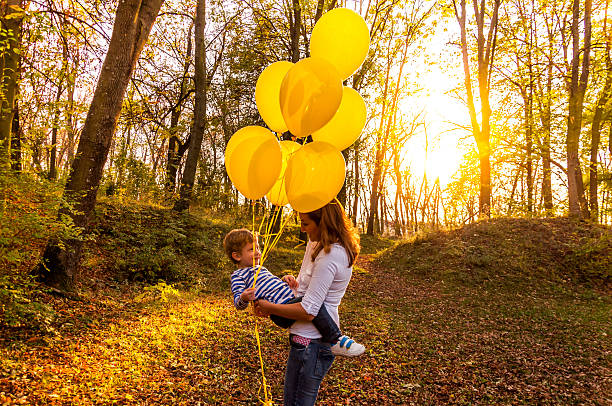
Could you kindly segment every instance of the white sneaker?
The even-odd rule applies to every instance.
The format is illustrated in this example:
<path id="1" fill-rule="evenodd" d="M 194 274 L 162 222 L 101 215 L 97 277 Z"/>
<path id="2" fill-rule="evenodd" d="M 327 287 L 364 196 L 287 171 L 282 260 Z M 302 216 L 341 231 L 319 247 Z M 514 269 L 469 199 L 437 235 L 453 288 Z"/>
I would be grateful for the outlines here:
<path id="1" fill-rule="evenodd" d="M 365 351 L 365 347 L 363 345 L 356 342 L 348 336 L 341 336 L 336 344 L 331 346 L 331 350 L 334 355 L 350 357 L 360 356 Z"/>

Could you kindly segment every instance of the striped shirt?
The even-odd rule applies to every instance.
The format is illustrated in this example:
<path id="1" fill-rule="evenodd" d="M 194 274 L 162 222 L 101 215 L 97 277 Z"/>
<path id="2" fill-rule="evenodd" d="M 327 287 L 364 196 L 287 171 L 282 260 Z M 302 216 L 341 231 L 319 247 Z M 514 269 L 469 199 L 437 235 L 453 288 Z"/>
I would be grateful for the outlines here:
<path id="1" fill-rule="evenodd" d="M 258 299 L 263 299 L 276 304 L 283 304 L 295 297 L 288 285 L 279 278 L 271 273 L 266 268 L 262 267 L 257 277 L 257 282 L 255 288 L 255 297 Z M 233 296 L 235 307 L 240 310 L 244 309 L 248 306 L 248 302 L 241 301 L 240 296 L 244 290 L 253 286 L 253 280 L 259 266 L 238 269 L 231 275 L 231 289 Z"/>

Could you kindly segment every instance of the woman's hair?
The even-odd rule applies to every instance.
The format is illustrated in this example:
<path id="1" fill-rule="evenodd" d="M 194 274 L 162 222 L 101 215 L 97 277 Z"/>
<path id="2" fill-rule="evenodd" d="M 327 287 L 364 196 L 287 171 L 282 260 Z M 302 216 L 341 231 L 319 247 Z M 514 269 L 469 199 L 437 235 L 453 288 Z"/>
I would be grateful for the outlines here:
<path id="1" fill-rule="evenodd" d="M 359 234 L 346 214 L 341 204 L 335 199 L 323 207 L 312 212 L 306 213 L 309 218 L 316 223 L 320 231 L 320 239 L 314 250 L 312 257 L 313 262 L 322 249 L 325 253 L 329 253 L 332 244 L 337 243 L 345 248 L 349 261 L 349 266 L 352 266 L 360 251 L 360 241 Z"/>
<path id="2" fill-rule="evenodd" d="M 235 263 L 239 263 L 233 258 L 232 253 L 235 252 L 240 253 L 245 246 L 249 243 L 254 243 L 254 238 L 253 234 L 250 230 L 242 228 L 244 229 L 234 229 L 229 232 L 225 237 L 223 243 L 224 249 L 226 254 L 230 260 Z"/>

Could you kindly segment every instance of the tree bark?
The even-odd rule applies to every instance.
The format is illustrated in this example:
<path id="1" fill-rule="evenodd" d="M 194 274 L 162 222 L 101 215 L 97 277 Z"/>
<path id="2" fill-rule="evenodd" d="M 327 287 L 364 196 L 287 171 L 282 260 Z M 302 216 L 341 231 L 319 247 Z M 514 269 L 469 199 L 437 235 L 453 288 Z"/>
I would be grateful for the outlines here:
<path id="1" fill-rule="evenodd" d="M 195 95 L 194 118 L 191 132 L 189 148 L 181 183 L 180 196 L 174 206 L 174 210 L 179 211 L 183 211 L 189 208 L 191 201 L 197 166 L 200 155 L 202 142 L 206 124 L 206 94 L 207 88 L 206 65 L 205 32 L 206 4 L 206 0 L 198 0 L 196 8 L 195 29 L 194 37 L 195 47 Z"/>
<path id="2" fill-rule="evenodd" d="M 580 22 L 580 0 L 573 0 L 573 10 L 571 27 L 572 41 L 572 56 L 569 89 L 569 98 L 566 141 L 567 157 L 569 212 L 570 216 L 588 218 L 588 208 L 586 202 L 579 158 L 579 141 L 582 124 L 583 105 L 588 79 L 590 60 L 591 28 L 591 0 L 585 0 L 584 21 L 584 49 L 580 48 L 580 35 L 578 27 Z M 580 58 L 581 52 L 583 56 L 581 65 Z"/>
<path id="3" fill-rule="evenodd" d="M 75 158 L 72 164 L 64 192 L 64 197 L 68 204 L 59 210 L 59 219 L 70 218 L 76 227 L 86 231 L 89 219 L 95 205 L 97 193 L 113 135 L 121 110 L 124 95 L 137 60 L 142 50 L 162 4 L 164 0 L 122 0 L 118 4 L 112 36 L 88 113 L 85 122 Z M 33 271 L 41 280 L 50 285 L 67 290 L 73 290 L 83 239 L 74 238 L 67 241 L 49 240 L 40 263 Z"/>
<path id="4" fill-rule="evenodd" d="M 0 64 L 1 84 L 0 88 L 2 93 L 0 108 L 0 171 L 11 168 L 11 129 L 13 121 L 15 101 L 18 85 L 17 81 L 20 57 L 21 41 L 21 32 L 22 22 L 25 15 L 23 0 L 5 0 L 0 3 L 0 40 L 7 43 L 7 49 L 4 50 Z"/>

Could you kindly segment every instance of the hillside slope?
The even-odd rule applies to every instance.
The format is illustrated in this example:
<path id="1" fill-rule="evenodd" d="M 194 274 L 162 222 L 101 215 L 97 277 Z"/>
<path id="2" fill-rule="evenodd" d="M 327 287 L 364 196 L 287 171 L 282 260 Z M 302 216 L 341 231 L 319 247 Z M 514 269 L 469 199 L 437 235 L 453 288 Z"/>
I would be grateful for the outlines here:
<path id="1" fill-rule="evenodd" d="M 566 218 L 544 219 L 527 219 L 500 218 L 477 222 L 452 231 L 441 231 L 418 236 L 411 240 L 401 242 L 380 254 L 377 261 L 380 265 L 433 278 L 445 278 L 469 284 L 490 280 L 529 280 L 534 278 L 560 282 L 569 281 L 603 287 L 609 286 L 612 281 L 612 228 L 583 222 L 575 222 Z"/>

